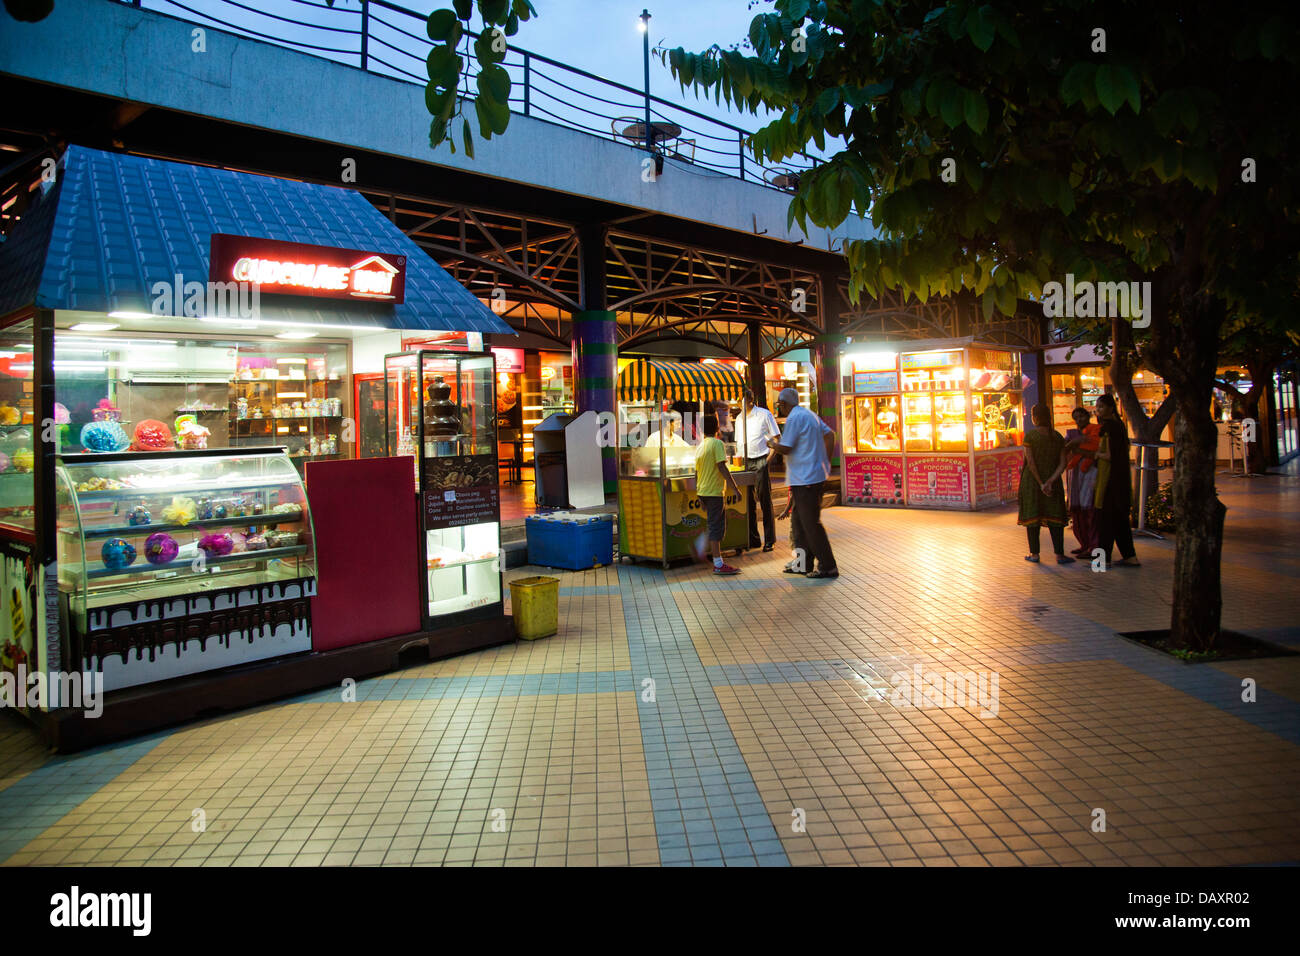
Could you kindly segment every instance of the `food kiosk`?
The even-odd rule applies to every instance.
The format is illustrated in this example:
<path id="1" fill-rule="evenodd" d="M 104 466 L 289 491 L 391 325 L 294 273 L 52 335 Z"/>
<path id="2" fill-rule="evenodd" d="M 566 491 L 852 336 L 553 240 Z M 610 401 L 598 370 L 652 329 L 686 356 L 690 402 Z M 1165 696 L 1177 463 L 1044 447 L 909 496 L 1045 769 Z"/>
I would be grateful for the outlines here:
<path id="1" fill-rule="evenodd" d="M 975 510 L 1011 502 L 1018 493 L 1024 413 L 1020 351 L 1009 346 L 979 344 L 968 338 L 914 343 L 905 351 L 885 345 L 849 345 L 840 357 L 844 501 L 851 505 L 942 508 Z"/>
<path id="2" fill-rule="evenodd" d="M 638 359 L 624 367 L 618 378 L 619 516 L 620 554 L 629 558 L 659 561 L 665 569 L 671 561 L 707 554 L 707 529 L 703 505 L 696 493 L 695 456 L 706 409 L 728 408 L 727 422 L 720 422 L 719 438 L 726 442 L 729 466 L 742 493 L 738 499 L 728 488 L 725 500 L 727 522 L 721 549 L 740 553 L 749 547 L 748 513 L 753 504 L 754 473 L 745 471 L 745 381 L 737 371 L 715 363 L 683 363 Z"/>
<path id="3" fill-rule="evenodd" d="M 350 351 L 401 340 L 401 332 L 449 329 L 505 334 L 509 329 L 357 192 L 70 146 L 59 161 L 57 180 L 34 199 L 0 246 L 0 702 L 34 721 L 48 744 L 68 750 L 391 670 L 412 656 L 433 658 L 514 638 L 501 604 L 499 574 L 482 572 L 456 595 L 439 579 L 423 594 L 416 563 L 451 552 L 451 538 L 490 568 L 496 552 L 495 457 L 491 434 L 447 435 L 452 444 L 469 437 L 464 454 L 487 452 L 492 488 L 480 546 L 471 527 L 446 525 L 438 554 L 420 546 L 412 473 L 428 459 L 356 458 L 346 385 Z M 478 372 L 465 361 L 455 368 L 458 401 L 472 410 L 455 421 L 477 425 L 480 405 L 492 408 L 490 357 L 485 388 L 464 384 Z M 461 506 L 473 491 L 462 466 L 444 484 Z"/>

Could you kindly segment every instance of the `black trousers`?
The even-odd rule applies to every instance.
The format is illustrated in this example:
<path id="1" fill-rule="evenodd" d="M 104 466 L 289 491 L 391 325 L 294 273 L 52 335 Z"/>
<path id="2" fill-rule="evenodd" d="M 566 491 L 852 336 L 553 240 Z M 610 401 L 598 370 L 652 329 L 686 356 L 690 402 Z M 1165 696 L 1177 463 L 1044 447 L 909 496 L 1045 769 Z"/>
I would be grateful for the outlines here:
<path id="1" fill-rule="evenodd" d="M 1098 545 L 1104 553 L 1107 564 L 1111 563 L 1113 548 L 1117 546 L 1122 559 L 1136 556 L 1130 521 L 1130 502 L 1122 499 L 1114 502 L 1103 500 L 1103 506 L 1096 511 L 1098 531 Z"/>
<path id="2" fill-rule="evenodd" d="M 796 544 L 806 550 L 806 570 L 812 571 L 815 558 L 819 570 L 826 571 L 838 570 L 829 540 L 820 518 L 824 481 L 812 485 L 791 486 L 790 490 L 794 503 L 792 521 Z"/>
<path id="3" fill-rule="evenodd" d="M 1058 526 L 1048 525 L 1048 528 L 1054 551 L 1058 555 L 1064 555 L 1064 526 Z M 1030 526 L 1026 527 L 1029 549 L 1032 554 L 1039 554 L 1040 548 L 1040 538 L 1041 526 Z"/>
<path id="4" fill-rule="evenodd" d="M 775 544 L 775 517 L 772 500 L 770 477 L 767 458 L 747 459 L 747 467 L 757 474 L 749 514 L 749 547 L 769 546 Z M 758 509 L 761 504 L 763 514 L 763 536 L 760 542 L 758 532 Z"/>

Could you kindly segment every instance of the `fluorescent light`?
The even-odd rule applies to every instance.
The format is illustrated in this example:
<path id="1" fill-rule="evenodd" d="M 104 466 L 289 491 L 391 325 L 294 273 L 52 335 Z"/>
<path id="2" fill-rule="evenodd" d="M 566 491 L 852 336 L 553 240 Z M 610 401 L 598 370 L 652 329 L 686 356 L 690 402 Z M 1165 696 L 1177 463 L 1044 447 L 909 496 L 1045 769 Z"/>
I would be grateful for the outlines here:
<path id="1" fill-rule="evenodd" d="M 256 320 L 244 320 L 209 317 L 200 317 L 199 321 L 205 323 L 231 328 L 240 329 L 254 329 L 259 328 L 261 323 Z"/>
<path id="2" fill-rule="evenodd" d="M 152 313 L 135 311 L 127 311 L 112 311 L 107 314 L 109 318 L 138 319 L 149 319 L 167 317 L 165 316 L 157 316 Z M 116 326 L 111 327 L 116 328 Z"/>
<path id="3" fill-rule="evenodd" d="M 120 326 L 115 323 L 91 323 L 78 323 L 69 327 L 70 331 L 89 332 L 107 332 L 118 328 Z"/>
<path id="4" fill-rule="evenodd" d="M 316 336 L 317 332 L 305 331 L 285 331 L 276 334 L 275 338 L 291 340 L 299 340 L 308 339 Z"/>
<path id="5" fill-rule="evenodd" d="M 307 364 L 307 359 L 303 358 L 280 358 L 276 360 L 278 364 Z"/>

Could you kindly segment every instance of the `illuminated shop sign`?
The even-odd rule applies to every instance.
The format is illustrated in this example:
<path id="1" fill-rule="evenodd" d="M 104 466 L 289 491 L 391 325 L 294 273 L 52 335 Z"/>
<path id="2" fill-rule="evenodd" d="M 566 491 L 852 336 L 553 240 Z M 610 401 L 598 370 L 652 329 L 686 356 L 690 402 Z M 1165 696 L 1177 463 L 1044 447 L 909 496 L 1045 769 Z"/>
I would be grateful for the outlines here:
<path id="1" fill-rule="evenodd" d="M 903 370 L 941 368 L 956 365 L 961 361 L 961 351 L 954 352 L 932 352 L 903 354 L 902 359 L 902 366 Z"/>
<path id="2" fill-rule="evenodd" d="M 406 256 L 395 255 L 221 234 L 211 236 L 210 280 L 225 282 L 232 281 L 258 284 L 262 293 L 335 298 L 399 304 L 404 301 Z"/>

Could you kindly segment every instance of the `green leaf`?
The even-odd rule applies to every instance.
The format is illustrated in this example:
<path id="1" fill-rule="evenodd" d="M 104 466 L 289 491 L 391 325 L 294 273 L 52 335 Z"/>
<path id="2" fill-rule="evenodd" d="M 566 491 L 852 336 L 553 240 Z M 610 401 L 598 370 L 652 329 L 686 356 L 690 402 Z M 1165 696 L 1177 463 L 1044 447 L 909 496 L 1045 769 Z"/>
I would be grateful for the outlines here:
<path id="1" fill-rule="evenodd" d="M 1188 150 L 1184 156 L 1182 166 L 1184 175 L 1191 183 L 1199 188 L 1212 191 L 1217 187 L 1218 175 L 1213 155 L 1206 152 Z"/>
<path id="2" fill-rule="evenodd" d="M 499 103 L 508 103 L 509 96 L 511 89 L 511 79 L 509 74 L 504 68 L 494 65 L 482 67 L 477 78 L 477 86 L 480 94 L 488 97 Z"/>
<path id="3" fill-rule="evenodd" d="M 505 132 L 509 123 L 510 115 L 509 106 L 481 96 L 475 99 L 475 109 L 479 124 L 480 136 L 484 139 L 490 139 L 493 134 L 501 134 Z"/>
<path id="4" fill-rule="evenodd" d="M 461 69 L 463 65 L 463 58 L 456 54 L 452 48 L 444 45 L 434 47 L 428 55 L 426 63 L 429 79 L 439 86 L 450 88 L 455 86 Z"/>
<path id="5" fill-rule="evenodd" d="M 482 66 L 503 62 L 507 52 L 507 47 L 503 40 L 504 35 L 493 28 L 484 31 L 475 41 L 474 48 L 476 58 Z"/>
<path id="6" fill-rule="evenodd" d="M 986 127 L 988 118 L 988 108 L 984 97 L 976 91 L 968 89 L 965 93 L 964 114 L 967 125 L 976 133 L 983 133 Z"/>
<path id="7" fill-rule="evenodd" d="M 444 8 L 434 10 L 428 15 L 427 26 L 427 32 L 430 40 L 441 43 L 450 41 L 453 31 L 460 31 L 460 23 L 454 10 Z"/>
<path id="8" fill-rule="evenodd" d="M 473 11 L 473 0 L 452 0 L 455 11 L 458 18 L 463 21 L 468 21 L 472 15 Z"/>
<path id="9" fill-rule="evenodd" d="M 537 15 L 536 11 L 529 0 L 513 0 L 512 11 L 517 18 L 521 21 L 526 22 L 533 16 Z"/>
<path id="10" fill-rule="evenodd" d="M 940 110 L 942 118 L 946 125 L 955 130 L 964 120 L 964 90 L 955 84 L 949 83 L 942 96 Z"/>
<path id="11" fill-rule="evenodd" d="M 485 22 L 497 24 L 503 23 L 510 9 L 510 0 L 478 0 L 479 10 Z"/>
<path id="12" fill-rule="evenodd" d="M 1113 116 L 1123 104 L 1128 95 L 1132 78 L 1124 68 L 1107 64 L 1097 67 L 1095 86 L 1099 102 Z"/>
<path id="13" fill-rule="evenodd" d="M 967 31 L 973 44 L 983 52 L 987 52 L 991 46 L 996 32 L 991 7 L 985 6 L 970 11 L 966 19 Z"/>
<path id="14" fill-rule="evenodd" d="M 431 123 L 430 128 L 430 142 L 431 146 L 436 148 L 446 138 L 447 124 L 447 120 L 440 118 L 434 118 Z"/>
<path id="15" fill-rule="evenodd" d="M 455 105 L 456 93 L 455 89 L 438 90 L 433 83 L 426 85 L 425 94 L 426 106 L 431 116 L 441 118 L 444 122 L 449 120 Z"/>
<path id="16" fill-rule="evenodd" d="M 1060 86 L 1060 95 L 1064 103 L 1068 106 L 1079 102 L 1083 97 L 1084 88 L 1091 88 L 1095 82 L 1095 76 L 1096 66 L 1086 61 L 1079 61 L 1069 68 L 1062 79 Z"/>
<path id="17" fill-rule="evenodd" d="M 468 158 L 474 159 L 474 151 L 470 127 L 468 119 L 463 119 L 462 139 L 465 152 Z"/>

